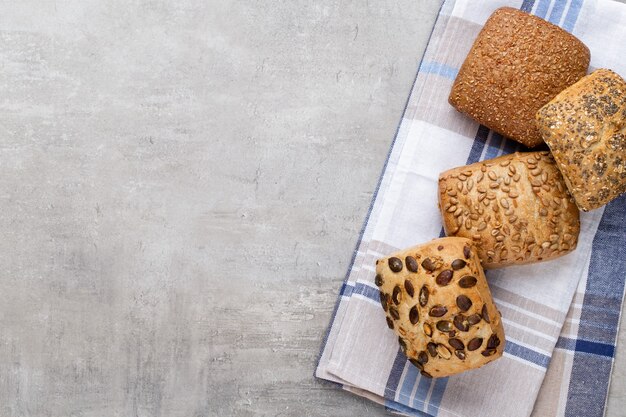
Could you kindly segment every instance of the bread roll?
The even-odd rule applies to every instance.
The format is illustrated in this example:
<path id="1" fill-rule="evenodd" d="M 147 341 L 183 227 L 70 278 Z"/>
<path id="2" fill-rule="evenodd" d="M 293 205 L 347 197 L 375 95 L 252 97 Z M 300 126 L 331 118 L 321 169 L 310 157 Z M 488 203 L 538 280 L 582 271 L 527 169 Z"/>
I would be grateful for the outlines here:
<path id="1" fill-rule="evenodd" d="M 458 168 L 441 173 L 439 179 L 439 204 L 443 219 L 446 235 L 470 238 L 476 245 L 484 268 L 492 268 L 543 261 L 561 256 L 575 249 L 580 229 L 579 212 L 549 152 L 516 153 Z"/>
<path id="2" fill-rule="evenodd" d="M 375 282 L 379 286 L 381 303 L 386 314 L 388 326 L 398 335 L 401 348 L 411 362 L 427 377 L 443 377 L 479 367 L 500 357 L 504 351 L 505 340 L 501 317 L 493 302 L 476 249 L 470 240 L 462 238 L 440 238 L 395 254 L 377 261 Z"/>
<path id="3" fill-rule="evenodd" d="M 535 147 L 543 142 L 535 123 L 535 113 L 561 91 L 574 83 L 586 74 L 590 59 L 589 49 L 575 37 L 549 22 L 516 9 L 505 7 L 496 10 L 487 21 L 479 34 L 461 68 L 452 88 L 449 98 L 450 104 L 482 124 L 529 147 Z"/>
<path id="4" fill-rule="evenodd" d="M 537 124 L 544 139 L 550 148 L 567 185 L 579 208 L 586 211 L 598 208 L 606 204 L 626 191 L 626 83 L 618 74 L 606 69 L 599 69 L 562 92 L 537 112 Z"/>

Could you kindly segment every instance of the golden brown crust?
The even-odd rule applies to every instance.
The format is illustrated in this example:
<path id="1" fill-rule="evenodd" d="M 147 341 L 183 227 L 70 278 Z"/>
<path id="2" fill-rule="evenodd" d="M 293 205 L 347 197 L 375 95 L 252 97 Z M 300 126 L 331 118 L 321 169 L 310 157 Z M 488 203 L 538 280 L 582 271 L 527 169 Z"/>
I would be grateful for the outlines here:
<path id="1" fill-rule="evenodd" d="M 376 283 L 380 289 L 381 301 L 387 317 L 387 323 L 399 337 L 400 346 L 411 362 L 422 371 L 423 376 L 442 377 L 479 367 L 500 357 L 504 350 L 505 338 L 500 314 L 493 302 L 476 250 L 470 240 L 462 238 L 441 238 L 397 253 L 376 262 Z"/>
<path id="2" fill-rule="evenodd" d="M 496 10 L 487 21 L 477 38 L 461 68 L 450 93 L 449 102 L 458 110 L 467 114 L 482 124 L 529 147 L 533 147 L 542 143 L 542 139 L 535 125 L 535 113 L 561 91 L 574 83 L 586 74 L 590 59 L 589 49 L 575 37 L 549 22 L 516 9 L 504 7 Z"/>
<path id="3" fill-rule="evenodd" d="M 470 238 L 478 247 L 478 253 L 485 269 L 550 260 L 563 255 L 575 249 L 580 229 L 579 212 L 549 152 L 516 153 L 458 168 L 441 173 L 439 179 L 439 203 L 446 235 Z"/>
<path id="4" fill-rule="evenodd" d="M 571 192 L 578 206 L 585 211 L 600 208 L 626 191 L 626 83 L 618 74 L 606 69 L 599 69 L 562 92 L 537 112 L 537 125 L 544 139 L 549 146 Z"/>

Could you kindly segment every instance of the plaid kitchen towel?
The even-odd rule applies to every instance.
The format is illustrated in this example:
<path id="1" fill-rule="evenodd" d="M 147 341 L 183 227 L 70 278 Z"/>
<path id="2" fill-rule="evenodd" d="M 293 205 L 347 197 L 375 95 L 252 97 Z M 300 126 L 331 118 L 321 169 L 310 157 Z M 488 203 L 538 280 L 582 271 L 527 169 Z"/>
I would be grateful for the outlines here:
<path id="1" fill-rule="evenodd" d="M 447 97 L 458 70 L 484 22 L 496 8 L 507 5 L 533 13 L 572 32 L 590 48 L 593 68 L 606 67 L 626 76 L 626 5 L 607 0 L 551 0 L 497 1 L 446 0 L 442 6 L 376 191 L 323 345 L 315 376 L 337 383 L 345 389 L 380 403 L 397 412 L 408 415 L 505 417 L 602 416 L 605 408 L 623 299 L 626 274 L 626 195 L 601 209 L 581 214 L 581 233 L 576 251 L 555 261 L 488 271 L 487 275 L 495 301 L 502 314 L 507 340 L 504 357 L 487 366 L 447 378 L 433 379 L 422 377 L 399 350 L 397 339 L 387 327 L 374 281 L 374 260 L 397 250 L 430 240 L 440 235 L 442 227 L 437 205 L 437 181 L 439 173 L 450 168 L 492 158 L 521 149 L 517 143 L 505 139 L 457 112 L 447 103 Z"/>

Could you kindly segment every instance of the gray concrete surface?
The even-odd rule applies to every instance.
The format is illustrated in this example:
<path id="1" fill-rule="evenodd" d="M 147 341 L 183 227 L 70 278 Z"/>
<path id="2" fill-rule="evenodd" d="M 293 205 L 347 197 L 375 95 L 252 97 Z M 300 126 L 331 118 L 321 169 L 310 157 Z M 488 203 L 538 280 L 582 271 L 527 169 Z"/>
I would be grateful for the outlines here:
<path id="1" fill-rule="evenodd" d="M 275 2 L 246 0 L 192 1 L 43 1 L 0 2 L 0 269 L 0 416 L 322 416 L 387 415 L 379 406 L 320 383 L 311 377 L 320 344 L 368 205 L 438 7 L 438 1 L 406 0 L 336 0 Z M 626 398 L 626 331 L 622 331 L 608 416 L 621 416 Z"/>

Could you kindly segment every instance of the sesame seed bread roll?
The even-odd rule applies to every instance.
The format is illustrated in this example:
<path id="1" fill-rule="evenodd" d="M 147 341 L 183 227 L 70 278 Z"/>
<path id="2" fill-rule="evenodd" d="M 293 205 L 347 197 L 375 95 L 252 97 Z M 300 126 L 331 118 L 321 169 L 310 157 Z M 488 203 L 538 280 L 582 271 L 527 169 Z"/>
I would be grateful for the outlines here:
<path id="1" fill-rule="evenodd" d="M 537 125 L 544 139 L 550 148 L 558 166 L 562 173 L 569 190 L 581 210 L 586 211 L 601 207 L 626 192 L 626 82 L 617 74 L 607 69 L 599 69 L 562 92 L 540 110 L 536 116 Z"/>
<path id="2" fill-rule="evenodd" d="M 505 337 L 500 314 L 494 303 L 475 247 L 470 240 L 462 238 L 441 238 L 394 254 L 376 262 L 376 284 L 379 288 L 381 304 L 386 314 L 388 326 L 398 335 L 401 348 L 412 364 L 428 377 L 444 377 L 482 366 L 502 356 L 505 344 Z"/>
<path id="3" fill-rule="evenodd" d="M 543 142 L 535 123 L 535 113 L 561 91 L 586 75 L 590 60 L 590 50 L 575 37 L 562 29 L 542 19 L 513 8 L 504 7 L 496 10 L 487 21 L 475 41 L 456 78 L 449 96 L 449 103 L 461 112 L 465 113 L 480 123 L 501 134 L 511 138 L 529 147 L 535 147 Z"/>
<path id="4" fill-rule="evenodd" d="M 439 179 L 439 203 L 445 231 L 448 236 L 456 236 L 470 238 L 477 247 L 483 267 L 487 269 L 550 260 L 566 254 L 575 249 L 580 229 L 579 212 L 550 153 L 543 152 L 516 153 L 458 168 L 441 173 Z"/>

